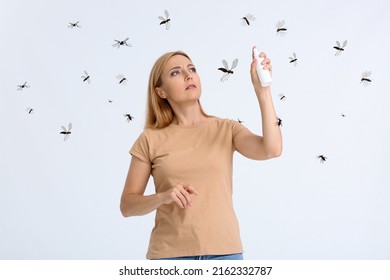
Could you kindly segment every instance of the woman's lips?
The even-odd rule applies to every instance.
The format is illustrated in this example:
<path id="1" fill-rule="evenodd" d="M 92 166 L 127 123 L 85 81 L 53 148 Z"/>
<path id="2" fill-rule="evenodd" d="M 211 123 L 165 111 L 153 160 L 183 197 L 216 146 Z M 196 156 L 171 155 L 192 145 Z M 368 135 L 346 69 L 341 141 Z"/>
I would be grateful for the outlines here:
<path id="1" fill-rule="evenodd" d="M 187 86 L 185 90 L 193 89 L 197 87 L 193 84 L 191 84 Z"/>

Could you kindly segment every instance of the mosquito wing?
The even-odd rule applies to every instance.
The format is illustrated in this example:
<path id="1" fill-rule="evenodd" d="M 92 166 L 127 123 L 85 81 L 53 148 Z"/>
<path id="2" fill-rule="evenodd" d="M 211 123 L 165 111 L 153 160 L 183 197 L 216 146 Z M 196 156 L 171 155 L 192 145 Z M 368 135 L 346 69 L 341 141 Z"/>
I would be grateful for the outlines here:
<path id="1" fill-rule="evenodd" d="M 166 25 L 166 30 L 169 30 L 170 28 L 170 21 L 167 21 L 165 25 Z"/>
<path id="2" fill-rule="evenodd" d="M 69 133 L 72 128 L 72 124 L 71 121 L 68 125 L 68 131 Z"/>
<path id="3" fill-rule="evenodd" d="M 63 132 L 67 132 L 67 128 L 66 130 L 65 126 L 61 126 L 61 127 L 63 131 Z"/>
<path id="4" fill-rule="evenodd" d="M 238 59 L 237 58 L 233 60 L 235 61 L 232 62 L 232 68 L 229 70 L 231 70 L 237 67 L 238 63 Z"/>
<path id="5" fill-rule="evenodd" d="M 343 43 L 342 48 L 343 48 L 347 45 L 347 41 L 346 39 Z"/>
<path id="6" fill-rule="evenodd" d="M 256 20 L 255 16 L 251 14 L 247 14 L 246 17 L 248 20 L 252 21 Z"/>
<path id="7" fill-rule="evenodd" d="M 157 18 L 162 21 L 165 21 L 166 19 L 164 17 L 160 16 Z"/>
<path id="8" fill-rule="evenodd" d="M 230 69 L 229 68 L 227 61 L 224 59 L 223 58 L 222 63 L 223 65 L 226 70 Z"/>
<path id="9" fill-rule="evenodd" d="M 64 139 L 64 141 L 67 141 L 69 138 L 70 134 L 65 134 Z"/>
<path id="10" fill-rule="evenodd" d="M 122 80 L 124 78 L 123 74 L 120 74 L 116 76 L 117 79 Z"/>
<path id="11" fill-rule="evenodd" d="M 166 19 L 169 19 L 169 12 L 166 10 L 164 10 L 164 13 L 166 17 Z"/>
<path id="12" fill-rule="evenodd" d="M 276 25 L 277 29 L 281 28 L 285 25 L 285 21 L 283 20 L 282 20 L 278 22 L 277 23 Z"/>
<path id="13" fill-rule="evenodd" d="M 225 73 L 220 80 L 222 81 L 220 82 L 224 82 L 227 81 L 230 75 L 230 73 Z"/>
<path id="14" fill-rule="evenodd" d="M 371 71 L 364 71 L 366 72 L 362 73 L 362 77 L 365 78 L 366 78 L 370 76 L 371 76 Z"/>
<path id="15" fill-rule="evenodd" d="M 129 39 L 129 37 L 126 38 L 126 39 L 121 42 L 126 43 Z"/>

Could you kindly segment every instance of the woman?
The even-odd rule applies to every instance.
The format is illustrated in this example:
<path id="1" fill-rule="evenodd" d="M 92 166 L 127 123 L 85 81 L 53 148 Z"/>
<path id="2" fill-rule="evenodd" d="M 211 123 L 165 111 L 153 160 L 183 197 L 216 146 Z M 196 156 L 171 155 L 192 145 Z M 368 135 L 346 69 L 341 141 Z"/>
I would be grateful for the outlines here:
<path id="1" fill-rule="evenodd" d="M 253 59 L 250 72 L 253 86 L 260 106 L 263 136 L 255 135 L 238 122 L 210 116 L 203 111 L 199 101 L 201 94 L 201 83 L 195 67 L 187 54 L 179 51 L 165 54 L 158 59 L 151 71 L 148 88 L 148 98 L 147 115 L 145 128 L 130 150 L 132 157 L 121 200 L 120 209 L 124 217 L 144 215 L 156 210 L 155 226 L 152 231 L 147 255 L 147 259 L 244 259 L 238 224 L 232 204 L 232 154 L 236 150 L 246 157 L 255 160 L 263 160 L 280 156 L 282 149 L 282 140 L 279 126 L 275 125 L 277 119 L 273 104 L 269 87 L 262 87 L 256 73 L 256 60 Z M 156 192 L 152 195 L 143 195 L 150 176 L 153 176 Z M 262 63 L 265 69 L 272 71 L 271 63 L 264 52 L 259 55 L 265 58 Z"/>

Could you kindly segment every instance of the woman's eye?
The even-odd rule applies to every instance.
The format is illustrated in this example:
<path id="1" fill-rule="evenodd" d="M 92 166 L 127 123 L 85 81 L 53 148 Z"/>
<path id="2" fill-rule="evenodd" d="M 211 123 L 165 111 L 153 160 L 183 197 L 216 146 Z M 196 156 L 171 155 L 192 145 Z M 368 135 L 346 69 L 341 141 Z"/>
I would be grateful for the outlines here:
<path id="1" fill-rule="evenodd" d="M 190 70 L 190 72 L 196 73 L 197 72 L 195 67 L 191 67 Z"/>
<path id="2" fill-rule="evenodd" d="M 179 74 L 180 74 L 180 72 L 176 70 L 176 71 L 171 72 L 171 76 L 175 76 Z"/>

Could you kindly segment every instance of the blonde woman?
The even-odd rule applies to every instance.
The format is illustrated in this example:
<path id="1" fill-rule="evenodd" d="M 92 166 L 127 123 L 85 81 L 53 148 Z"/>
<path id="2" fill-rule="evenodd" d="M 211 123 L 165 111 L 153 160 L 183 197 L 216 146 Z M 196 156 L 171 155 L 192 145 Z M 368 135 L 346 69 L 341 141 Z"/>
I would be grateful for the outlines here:
<path id="1" fill-rule="evenodd" d="M 132 157 L 121 199 L 120 209 L 124 217 L 144 215 L 156 210 L 155 225 L 152 231 L 146 258 L 154 259 L 243 259 L 243 248 L 241 242 L 238 223 L 232 204 L 232 166 L 233 152 L 236 150 L 249 159 L 262 160 L 278 157 L 282 151 L 282 140 L 280 128 L 275 124 L 277 120 L 269 87 L 262 87 L 256 73 L 256 60 L 253 59 L 250 72 L 253 86 L 259 103 L 262 125 L 262 136 L 254 134 L 238 122 L 207 115 L 203 110 L 199 101 L 201 94 L 201 81 L 193 63 L 186 53 L 179 51 L 166 53 L 157 60 L 151 71 L 148 87 L 147 115 L 145 128 L 133 145 L 130 151 Z M 150 176 L 153 176 L 156 193 L 151 195 L 143 195 Z M 264 57 L 263 68 L 272 71 L 271 63 L 264 53 L 260 53 Z"/>

